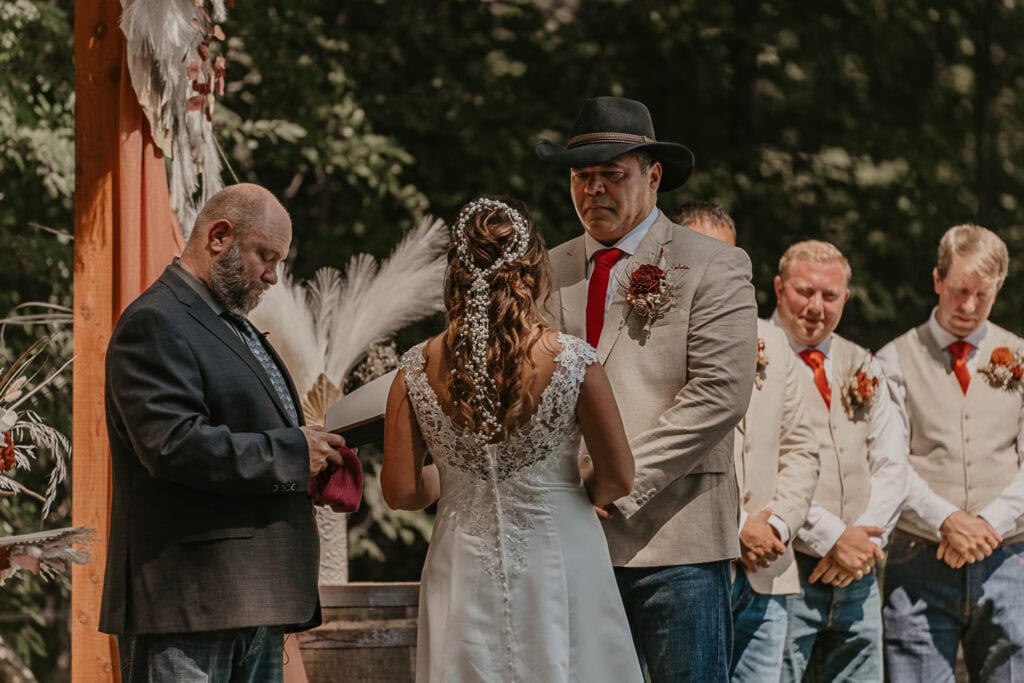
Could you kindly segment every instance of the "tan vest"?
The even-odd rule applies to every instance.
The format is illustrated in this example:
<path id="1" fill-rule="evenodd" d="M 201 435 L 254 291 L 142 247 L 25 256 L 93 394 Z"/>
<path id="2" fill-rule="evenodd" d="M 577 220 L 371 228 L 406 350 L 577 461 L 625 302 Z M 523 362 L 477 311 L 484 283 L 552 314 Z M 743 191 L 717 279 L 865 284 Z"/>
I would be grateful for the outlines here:
<path id="1" fill-rule="evenodd" d="M 871 412 L 879 403 L 873 403 L 871 409 L 858 411 L 852 420 L 847 417 L 842 404 L 841 391 L 858 369 L 870 359 L 870 354 L 863 348 L 833 333 L 831 347 L 832 360 L 831 407 L 827 408 L 809 373 L 804 372 L 806 396 L 808 404 L 806 414 L 820 442 L 820 471 L 813 501 L 840 518 L 847 524 L 855 522 L 866 509 L 870 491 L 870 470 L 867 454 L 867 442 L 870 429 Z M 793 545 L 798 552 L 815 556 L 819 555 L 798 537 Z"/>
<path id="2" fill-rule="evenodd" d="M 1022 404 L 1022 391 L 994 387 L 982 373 L 974 371 L 965 396 L 951 368 L 950 361 L 931 333 L 926 323 L 900 336 L 894 342 L 906 388 L 906 405 L 910 427 L 910 464 L 931 490 L 960 509 L 972 513 L 978 512 L 997 497 L 1019 472 L 1020 467 L 1016 448 Z M 977 368 L 988 365 L 993 348 L 1003 346 L 1016 350 L 1024 347 L 1024 340 L 989 322 L 989 330 L 977 354 Z M 898 522 L 898 528 L 921 537 L 938 541 L 940 536 L 918 515 L 906 507 Z M 1024 534 L 1024 524 L 1019 523 L 1007 539 Z"/>

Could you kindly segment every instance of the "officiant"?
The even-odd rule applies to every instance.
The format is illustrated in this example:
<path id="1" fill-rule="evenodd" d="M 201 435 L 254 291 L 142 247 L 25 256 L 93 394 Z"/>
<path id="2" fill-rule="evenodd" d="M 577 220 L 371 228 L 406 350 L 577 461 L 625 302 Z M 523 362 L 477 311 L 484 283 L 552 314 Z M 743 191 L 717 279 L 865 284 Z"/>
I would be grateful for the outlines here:
<path id="1" fill-rule="evenodd" d="M 118 636 L 124 681 L 239 680 L 281 681 L 284 632 L 311 628 L 321 622 L 317 590 L 319 543 L 308 490 L 311 477 L 331 463 L 340 464 L 344 438 L 304 424 L 300 403 L 290 376 L 271 345 L 244 317 L 277 280 L 277 268 L 289 252 L 292 230 L 287 212 L 270 192 L 256 185 L 240 184 L 223 189 L 204 205 L 183 254 L 123 313 L 111 337 L 106 358 L 106 413 L 113 470 L 113 497 L 100 630 Z"/>
<path id="2" fill-rule="evenodd" d="M 535 147 L 539 159 L 568 171 L 570 194 L 584 233 L 551 251 L 553 274 L 552 314 L 559 328 L 593 344 L 612 384 L 636 462 L 634 490 L 602 511 L 611 557 L 639 655 L 653 681 L 727 681 L 732 636 L 730 563 L 738 554 L 738 505 L 733 453 L 733 429 L 745 413 L 752 391 L 756 352 L 756 312 L 750 262 L 745 251 L 698 234 L 670 221 L 656 206 L 658 194 L 682 187 L 692 172 L 694 155 L 682 144 L 657 141 L 650 113 L 643 103 L 615 96 L 586 100 L 564 145 L 542 139 Z"/>

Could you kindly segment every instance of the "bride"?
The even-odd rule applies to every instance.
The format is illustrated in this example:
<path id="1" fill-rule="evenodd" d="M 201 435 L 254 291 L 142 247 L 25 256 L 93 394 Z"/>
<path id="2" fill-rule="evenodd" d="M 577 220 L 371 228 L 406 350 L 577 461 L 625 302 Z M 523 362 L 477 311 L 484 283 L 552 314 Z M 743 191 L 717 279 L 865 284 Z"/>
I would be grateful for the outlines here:
<path id="1" fill-rule="evenodd" d="M 541 237 L 518 201 L 478 198 L 462 208 L 452 235 L 444 291 L 448 329 L 405 353 L 388 399 L 381 483 L 385 499 L 392 508 L 420 509 L 438 501 L 436 520 L 421 580 L 416 681 L 542 682 L 575 681 L 618 683 L 643 680 L 600 524 L 593 510 L 629 493 L 633 483 L 634 463 L 610 385 L 592 347 L 578 338 L 554 332 L 543 320 L 535 303 L 548 295 L 548 256 Z M 581 433 L 589 454 L 582 471 L 577 463 Z M 429 450 L 434 464 L 424 464 Z"/>

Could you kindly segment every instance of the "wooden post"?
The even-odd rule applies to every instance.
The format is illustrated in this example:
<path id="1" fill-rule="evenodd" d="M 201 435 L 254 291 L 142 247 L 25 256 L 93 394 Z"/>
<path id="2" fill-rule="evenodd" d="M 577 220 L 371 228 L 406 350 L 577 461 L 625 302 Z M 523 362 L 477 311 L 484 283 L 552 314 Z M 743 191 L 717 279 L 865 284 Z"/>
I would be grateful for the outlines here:
<path id="1" fill-rule="evenodd" d="M 114 318 L 115 181 L 118 158 L 118 121 L 121 66 L 120 3 L 116 0 L 75 0 L 76 111 L 74 309 L 74 338 L 76 358 L 73 369 L 73 449 L 72 512 L 74 524 L 93 528 L 99 533 L 90 564 L 73 566 L 71 603 L 72 679 L 75 683 L 105 683 L 119 680 L 114 639 L 97 631 L 109 524 L 110 466 L 104 417 L 103 394 L 104 354 Z"/>

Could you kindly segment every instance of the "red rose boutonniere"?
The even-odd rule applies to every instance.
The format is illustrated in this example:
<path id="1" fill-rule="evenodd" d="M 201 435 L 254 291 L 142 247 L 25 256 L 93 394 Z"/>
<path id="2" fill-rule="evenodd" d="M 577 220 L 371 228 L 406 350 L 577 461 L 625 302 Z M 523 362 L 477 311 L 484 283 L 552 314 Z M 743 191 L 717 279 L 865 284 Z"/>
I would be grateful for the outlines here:
<path id="1" fill-rule="evenodd" d="M 686 265 L 677 264 L 665 269 L 655 264 L 642 264 L 630 273 L 627 280 L 623 285 L 627 302 L 648 325 L 663 316 L 675 298 L 670 275 L 674 272 L 688 269 Z M 659 254 L 660 262 L 663 254 Z"/>
<path id="2" fill-rule="evenodd" d="M 1024 354 L 1021 350 L 1013 351 L 1007 347 L 1003 346 L 993 349 L 989 362 L 986 366 L 977 368 L 993 386 L 1012 391 L 1020 389 L 1024 378 Z"/>
<path id="3" fill-rule="evenodd" d="M 854 420 L 856 416 L 870 409 L 876 397 L 879 378 L 869 374 L 865 363 L 853 373 L 849 377 L 843 388 L 841 397 L 844 410 L 849 420 Z"/>
<path id="4" fill-rule="evenodd" d="M 769 363 L 765 342 L 763 338 L 758 336 L 756 350 L 756 360 L 754 382 L 755 387 L 759 390 L 763 387 L 766 376 L 766 370 Z"/>

